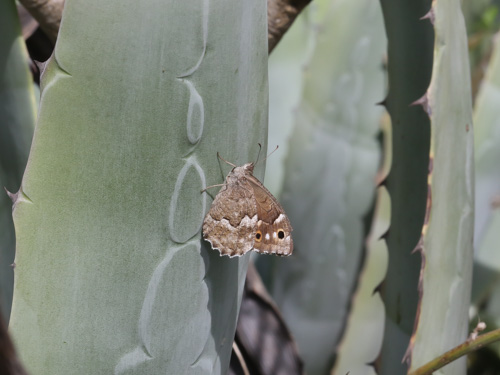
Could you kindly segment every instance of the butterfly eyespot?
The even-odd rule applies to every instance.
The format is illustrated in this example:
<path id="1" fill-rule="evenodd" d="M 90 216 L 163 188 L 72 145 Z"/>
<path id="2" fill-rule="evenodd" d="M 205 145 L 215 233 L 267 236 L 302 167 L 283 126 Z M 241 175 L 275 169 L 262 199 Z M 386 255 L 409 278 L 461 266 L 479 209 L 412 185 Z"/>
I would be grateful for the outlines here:
<path id="1" fill-rule="evenodd" d="M 259 241 L 260 242 L 262 238 L 262 235 L 260 231 L 257 231 L 255 235 L 256 242 L 257 241 Z"/>
<path id="2" fill-rule="evenodd" d="M 281 229 L 279 230 L 278 231 L 278 238 L 280 239 L 284 239 L 285 235 L 284 231 Z"/>

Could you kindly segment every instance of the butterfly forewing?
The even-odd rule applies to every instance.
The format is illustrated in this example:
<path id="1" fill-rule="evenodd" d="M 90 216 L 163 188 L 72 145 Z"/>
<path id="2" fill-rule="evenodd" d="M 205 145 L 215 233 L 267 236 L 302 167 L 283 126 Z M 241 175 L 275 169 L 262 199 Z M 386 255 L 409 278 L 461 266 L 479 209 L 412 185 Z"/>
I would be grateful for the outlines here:
<path id="1" fill-rule="evenodd" d="M 257 222 L 257 215 L 256 206 L 250 192 L 243 186 L 233 186 L 225 185 L 217 195 L 203 223 L 203 234 L 205 239 L 211 243 L 213 249 L 219 250 L 222 255 L 235 256 L 240 256 L 253 249 L 254 235 Z"/>

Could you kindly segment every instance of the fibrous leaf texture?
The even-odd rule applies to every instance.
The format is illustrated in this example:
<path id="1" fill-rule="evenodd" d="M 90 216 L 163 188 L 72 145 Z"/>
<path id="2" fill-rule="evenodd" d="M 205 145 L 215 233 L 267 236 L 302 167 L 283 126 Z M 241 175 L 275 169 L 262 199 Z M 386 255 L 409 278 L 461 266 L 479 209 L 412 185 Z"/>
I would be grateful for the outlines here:
<path id="1" fill-rule="evenodd" d="M 297 111 L 286 163 L 282 202 L 294 228 L 294 254 L 290 258 L 276 261 L 270 290 L 295 338 L 308 374 L 323 374 L 330 371 L 334 359 L 336 346 L 342 335 L 363 257 L 365 229 L 362 219 L 373 203 L 375 188 L 375 176 L 379 164 L 380 150 L 376 139 L 382 108 L 375 104 L 383 99 L 383 72 L 381 68 L 385 41 L 379 4 L 369 1 L 356 1 L 349 0 L 331 2 L 315 37 L 315 48 L 304 74 L 302 98 Z"/>
<path id="2" fill-rule="evenodd" d="M 391 201 L 390 227 L 385 237 L 389 254 L 387 274 L 381 288 L 381 294 L 385 305 L 386 317 L 383 347 L 377 365 L 380 374 L 402 375 L 407 373 L 407 365 L 402 361 L 413 331 L 418 302 L 418 281 L 421 265 L 421 259 L 419 254 L 412 253 L 418 242 L 422 231 L 426 207 L 430 138 L 429 118 L 420 106 L 411 106 L 413 102 L 424 95 L 428 87 L 431 75 L 433 42 L 432 25 L 420 18 L 430 9 L 431 1 L 403 2 L 396 0 L 381 0 L 388 42 L 388 60 L 389 90 L 384 104 L 390 116 L 392 128 L 392 164 L 385 183 Z"/>
<path id="3" fill-rule="evenodd" d="M 209 194 L 199 192 L 208 185 L 222 183 L 222 172 L 215 153 L 219 150 L 225 158 L 239 165 L 256 158 L 259 143 L 267 144 L 267 67 L 266 2 L 190 1 L 123 1 L 67 0 L 57 46 L 43 74 L 40 112 L 28 165 L 14 209 L 17 242 L 14 301 L 10 328 L 27 369 L 35 374 L 225 374 L 228 366 L 248 259 L 223 259 L 200 238 L 202 219 L 212 200 Z M 263 178 L 263 165 L 256 169 L 256 177 Z"/>
<path id="4" fill-rule="evenodd" d="M 474 238 L 475 248 L 475 265 L 473 276 L 472 302 L 477 305 L 483 304 L 494 286 L 497 290 L 500 279 L 500 253 L 498 249 L 498 234 L 500 230 L 500 211 L 498 210 L 500 201 L 500 167 L 498 163 L 500 159 L 500 116 L 498 103 L 500 96 L 500 39 L 497 35 L 491 60 L 477 96 L 474 113 L 475 137 L 475 166 L 476 170 L 475 177 L 475 210 L 476 214 Z M 500 313 L 498 310 L 493 316 L 498 317 Z"/>
<path id="5" fill-rule="evenodd" d="M 407 354 L 413 370 L 464 341 L 467 337 L 473 253 L 472 246 L 474 223 L 474 173 L 472 111 L 468 53 L 466 32 L 459 1 L 435 0 L 428 18 L 434 24 L 435 34 L 434 57 L 432 77 L 426 100 L 422 101 L 431 121 L 431 145 L 429 169 L 427 213 L 421 239 L 417 249 L 422 255 L 422 268 L 419 284 L 420 302 L 414 334 Z M 444 367 L 437 374 L 466 374 L 465 357 Z"/>
<path id="6" fill-rule="evenodd" d="M 0 249 L 0 312 L 8 322 L 10 314 L 14 278 L 12 266 L 14 259 L 15 242 L 14 227 L 12 219 L 12 201 L 3 190 L 4 186 L 8 190 L 14 192 L 19 188 L 28 157 L 35 120 L 36 109 L 32 78 L 28 68 L 28 55 L 21 35 L 21 31 L 14 1 L 3 1 L 0 5 L 0 66 L 0 189 Z"/>

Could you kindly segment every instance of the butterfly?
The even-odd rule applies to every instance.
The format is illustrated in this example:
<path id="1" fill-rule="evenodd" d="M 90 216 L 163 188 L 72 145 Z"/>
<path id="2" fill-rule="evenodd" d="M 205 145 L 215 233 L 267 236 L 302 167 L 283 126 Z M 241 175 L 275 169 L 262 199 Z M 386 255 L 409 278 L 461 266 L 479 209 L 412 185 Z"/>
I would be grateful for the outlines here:
<path id="1" fill-rule="evenodd" d="M 217 153 L 218 158 L 234 167 L 227 176 L 224 184 L 207 187 L 204 191 L 215 186 L 222 186 L 203 222 L 203 238 L 211 243 L 212 249 L 218 250 L 221 255 L 226 255 L 230 257 L 241 256 L 252 250 L 257 252 L 285 256 L 291 255 L 293 250 L 292 229 L 290 222 L 282 207 L 276 199 L 253 174 L 255 163 L 248 163 L 241 166 L 237 166 L 225 160 Z"/>

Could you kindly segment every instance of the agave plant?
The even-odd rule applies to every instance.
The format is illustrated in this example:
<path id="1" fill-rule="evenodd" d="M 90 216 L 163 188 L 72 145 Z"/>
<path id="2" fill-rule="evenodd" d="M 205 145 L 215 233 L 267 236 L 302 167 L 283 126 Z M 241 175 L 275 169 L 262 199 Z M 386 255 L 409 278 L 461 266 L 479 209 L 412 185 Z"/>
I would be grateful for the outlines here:
<path id="1" fill-rule="evenodd" d="M 498 333 L 479 334 L 485 324 L 469 317 L 478 311 L 491 329 L 497 327 L 498 274 L 496 244 L 498 180 L 495 155 L 498 147 L 495 114 L 497 52 L 481 85 L 473 117 L 466 26 L 458 0 L 403 3 L 391 0 L 320 0 L 302 12 L 308 1 L 233 2 L 207 1 L 126 3 L 67 0 L 54 52 L 42 68 L 40 108 L 28 161 L 36 105 L 13 1 L 4 3 L 1 18 L 4 75 L 0 135 L 1 178 L 13 201 L 16 247 L 15 261 L 11 202 L 4 195 L 0 260 L 1 307 L 23 364 L 33 374 L 91 373 L 140 374 L 221 373 L 290 374 L 311 374 L 466 374 L 466 362 L 458 357 L 498 338 Z M 255 160 L 260 142 L 266 150 L 268 129 L 267 56 L 298 14 L 303 13 L 270 57 L 270 145 L 280 144 L 280 150 L 270 158 L 265 184 L 280 200 L 294 229 L 295 253 L 287 259 L 261 255 L 255 260 L 264 284 L 252 267 L 244 289 L 249 257 L 222 258 L 201 236 L 202 221 L 217 191 L 200 192 L 208 186 L 222 184 L 228 169 L 217 158 L 217 151 L 237 166 Z M 472 282 L 475 203 L 477 207 L 475 276 Z M 469 26 L 478 8 L 464 4 Z M 263 181 L 265 162 L 255 165 L 255 176 Z M 52 24 L 39 14 L 41 24 L 50 35 Z M 482 17 L 494 25 L 491 6 Z M 475 157 L 472 133 L 478 127 Z M 245 299 L 236 329 L 242 295 Z"/>

